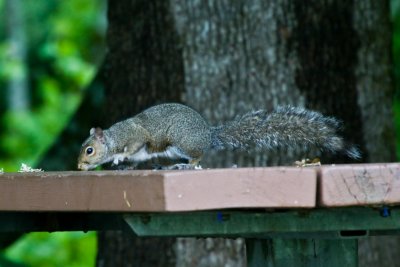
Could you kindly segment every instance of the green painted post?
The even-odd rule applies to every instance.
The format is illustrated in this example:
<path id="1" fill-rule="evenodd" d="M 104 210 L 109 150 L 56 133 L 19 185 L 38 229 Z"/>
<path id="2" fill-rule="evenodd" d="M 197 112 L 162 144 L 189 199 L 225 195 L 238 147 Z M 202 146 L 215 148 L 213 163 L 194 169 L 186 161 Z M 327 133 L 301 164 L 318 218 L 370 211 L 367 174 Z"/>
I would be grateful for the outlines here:
<path id="1" fill-rule="evenodd" d="M 275 239 L 246 239 L 246 248 L 248 267 L 358 267 L 358 243 L 357 239 L 287 239 L 277 238 Z"/>

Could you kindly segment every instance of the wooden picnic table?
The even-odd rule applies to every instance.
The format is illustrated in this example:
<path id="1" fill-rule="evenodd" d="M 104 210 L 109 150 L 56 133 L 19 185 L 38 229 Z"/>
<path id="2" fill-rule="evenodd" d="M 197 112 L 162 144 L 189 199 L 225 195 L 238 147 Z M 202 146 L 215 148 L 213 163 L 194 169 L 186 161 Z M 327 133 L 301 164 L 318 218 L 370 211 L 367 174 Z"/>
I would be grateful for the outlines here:
<path id="1" fill-rule="evenodd" d="M 0 175 L 0 232 L 118 230 L 130 227 L 138 236 L 213 237 L 245 238 L 248 266 L 357 266 L 358 257 L 357 248 L 358 239 L 373 235 L 389 235 L 400 234 L 400 163 L 362 164 L 311 167 L 283 167 L 218 169 L 183 171 L 114 171 L 5 173 Z"/>

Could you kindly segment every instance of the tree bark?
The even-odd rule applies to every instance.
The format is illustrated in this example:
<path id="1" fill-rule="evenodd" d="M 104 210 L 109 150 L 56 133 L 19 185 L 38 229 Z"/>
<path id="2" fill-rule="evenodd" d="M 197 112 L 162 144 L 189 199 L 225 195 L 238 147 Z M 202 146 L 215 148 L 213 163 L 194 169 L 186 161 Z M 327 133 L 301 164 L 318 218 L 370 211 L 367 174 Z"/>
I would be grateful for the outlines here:
<path id="1" fill-rule="evenodd" d="M 105 119 L 108 124 L 113 124 L 117 120 L 131 116 L 149 106 L 163 102 L 180 101 L 184 90 L 183 78 L 184 74 L 182 58 L 182 49 L 179 43 L 179 37 L 175 29 L 173 18 L 169 8 L 170 1 L 122 0 L 124 1 L 109 1 L 108 17 L 109 25 L 107 36 L 107 43 L 109 51 L 105 63 L 107 67 L 105 84 L 107 101 L 106 105 L 107 113 Z"/>
<path id="2" fill-rule="evenodd" d="M 139 267 L 172 266 L 176 266 L 175 245 L 175 239 L 171 238 L 139 238 L 132 234 L 131 228 L 125 231 L 111 231 L 103 232 L 98 235 L 98 242 L 105 245 L 99 246 L 97 261 L 96 265 L 100 267 L 117 266 L 132 267 L 141 266 Z M 151 249 L 145 253 L 144 249 Z"/>
<path id="3" fill-rule="evenodd" d="M 108 17 L 109 25 L 107 37 L 109 52 L 104 63 L 107 67 L 105 85 L 106 101 L 105 105 L 107 112 L 104 117 L 105 124 L 109 126 L 119 120 L 129 117 L 154 104 L 164 102 L 181 102 L 184 86 L 183 80 L 184 74 L 183 70 L 182 51 L 169 7 L 169 1 L 143 0 L 134 1 L 124 0 L 122 1 L 109 1 Z M 112 232 L 99 232 L 99 252 L 97 258 L 97 266 L 147 266 L 151 267 L 160 266 L 176 266 L 176 257 L 175 248 L 175 238 L 140 238 L 125 232 L 116 231 Z M 115 244 L 116 250 L 108 250 L 108 244 Z M 125 255 L 122 257 L 117 257 L 114 255 Z"/>
<path id="4" fill-rule="evenodd" d="M 109 23 L 108 40 L 108 54 L 104 64 L 106 105 L 102 126 L 108 126 L 121 119 L 131 116 L 149 106 L 163 102 L 183 102 L 195 108 L 212 124 L 218 124 L 246 111 L 263 108 L 267 109 L 286 104 L 308 107 L 339 118 L 344 121 L 344 137 L 361 148 L 363 155 L 362 162 L 395 160 L 392 107 L 393 83 L 390 73 L 390 30 L 388 1 L 367 0 L 363 1 L 315 0 L 305 2 L 298 0 L 269 1 L 223 0 L 192 1 L 176 0 L 163 1 L 149 0 L 109 1 L 108 16 Z M 153 239 L 137 238 L 126 233 L 99 233 L 98 266 L 120 265 L 125 266 L 245 266 L 243 240 L 211 239 Z M 201 164 L 205 167 L 258 166 L 290 164 L 295 160 L 308 156 L 321 156 L 322 163 L 347 162 L 345 158 L 331 156 L 313 151 L 307 154 L 299 151 L 266 151 L 253 150 L 243 153 L 228 151 L 209 153 Z M 400 256 L 397 252 L 400 247 L 400 238 L 380 237 L 362 240 L 360 247 L 360 266 L 399 266 Z M 167 249 L 168 253 L 154 261 L 154 254 L 161 254 L 160 248 Z M 119 249 L 108 249 L 111 244 Z"/>

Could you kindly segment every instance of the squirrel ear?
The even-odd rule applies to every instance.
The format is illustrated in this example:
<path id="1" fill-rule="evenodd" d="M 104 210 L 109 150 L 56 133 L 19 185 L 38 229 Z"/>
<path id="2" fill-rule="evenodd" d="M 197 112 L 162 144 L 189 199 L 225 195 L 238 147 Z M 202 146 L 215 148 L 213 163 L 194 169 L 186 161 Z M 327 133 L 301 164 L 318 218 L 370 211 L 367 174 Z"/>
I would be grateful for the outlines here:
<path id="1" fill-rule="evenodd" d="M 95 132 L 95 128 L 91 128 L 90 131 L 90 135 L 93 135 Z"/>
<path id="2" fill-rule="evenodd" d="M 105 141 L 104 134 L 102 129 L 98 127 L 94 128 L 93 129 L 94 135 L 96 139 L 98 139 L 100 142 L 105 143 Z"/>
<path id="3" fill-rule="evenodd" d="M 95 133 L 96 137 L 103 137 L 103 130 L 101 128 L 97 127 L 94 129 L 94 135 Z"/>

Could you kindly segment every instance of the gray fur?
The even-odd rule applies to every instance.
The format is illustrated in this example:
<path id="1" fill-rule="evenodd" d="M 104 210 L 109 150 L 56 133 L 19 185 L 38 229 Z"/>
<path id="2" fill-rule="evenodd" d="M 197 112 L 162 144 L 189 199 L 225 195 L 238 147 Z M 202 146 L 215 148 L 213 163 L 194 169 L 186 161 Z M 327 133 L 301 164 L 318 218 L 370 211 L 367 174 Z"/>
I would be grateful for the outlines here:
<path id="1" fill-rule="evenodd" d="M 311 147 L 316 147 L 323 151 L 346 154 L 350 158 L 360 158 L 360 153 L 356 147 L 347 144 L 336 132 L 341 128 L 341 122 L 332 117 L 326 117 L 319 113 L 300 108 L 290 107 L 280 107 L 269 113 L 263 110 L 251 112 L 237 117 L 233 120 L 217 127 L 210 127 L 201 115 L 194 110 L 181 104 L 172 103 L 157 105 L 146 110 L 132 118 L 117 123 L 104 131 L 99 128 L 91 129 L 91 135 L 83 144 L 78 160 L 78 168 L 85 170 L 91 169 L 101 164 L 112 161 L 115 165 L 124 160 L 132 161 L 136 163 L 157 157 L 164 157 L 168 159 L 185 159 L 192 165 L 198 163 L 205 152 L 210 149 L 236 148 L 247 150 L 254 145 L 267 149 L 284 148 L 295 148 L 299 147 L 305 150 Z M 89 146 L 93 147 L 97 153 L 87 155 L 85 149 Z"/>
<path id="2" fill-rule="evenodd" d="M 327 117 L 318 112 L 312 111 L 296 107 L 286 106 L 284 107 L 279 107 L 269 113 L 263 110 L 255 111 L 244 114 L 225 124 L 212 128 L 212 148 L 217 149 L 222 149 L 226 147 L 246 149 L 252 146 L 257 146 L 268 149 L 283 148 L 292 149 L 301 147 L 304 150 L 313 147 L 319 148 L 320 150 L 335 153 L 343 153 L 351 158 L 358 159 L 362 156 L 357 148 L 346 143 L 336 132 L 341 129 L 342 125 L 340 121 L 332 117 Z"/>

